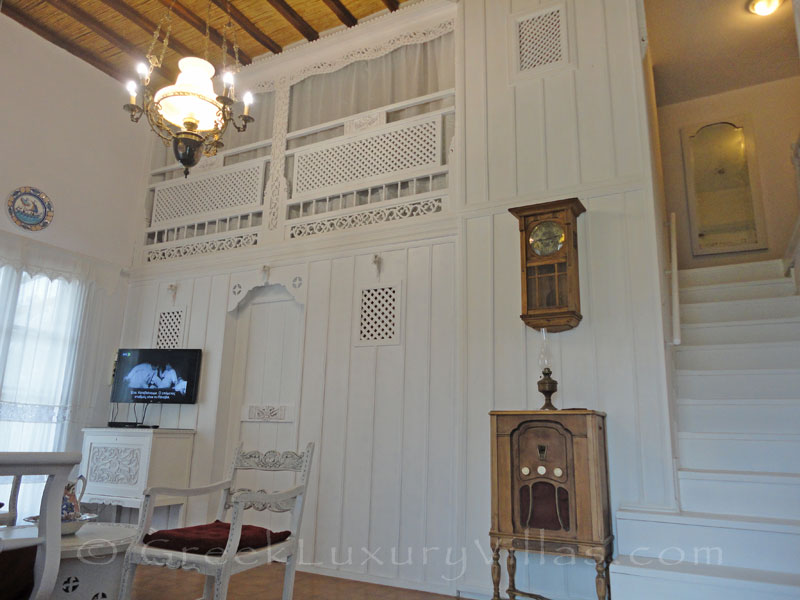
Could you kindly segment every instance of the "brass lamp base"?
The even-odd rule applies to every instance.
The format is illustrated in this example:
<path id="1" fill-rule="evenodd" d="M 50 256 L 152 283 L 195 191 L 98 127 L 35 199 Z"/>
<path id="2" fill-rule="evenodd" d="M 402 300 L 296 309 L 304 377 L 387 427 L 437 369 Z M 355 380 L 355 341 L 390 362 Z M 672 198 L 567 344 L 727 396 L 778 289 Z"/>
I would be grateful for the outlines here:
<path id="1" fill-rule="evenodd" d="M 552 403 L 551 396 L 557 392 L 558 382 L 551 378 L 552 372 L 548 367 L 542 370 L 542 375 L 537 384 L 538 389 L 545 397 L 545 402 L 539 410 L 558 410 Z"/>

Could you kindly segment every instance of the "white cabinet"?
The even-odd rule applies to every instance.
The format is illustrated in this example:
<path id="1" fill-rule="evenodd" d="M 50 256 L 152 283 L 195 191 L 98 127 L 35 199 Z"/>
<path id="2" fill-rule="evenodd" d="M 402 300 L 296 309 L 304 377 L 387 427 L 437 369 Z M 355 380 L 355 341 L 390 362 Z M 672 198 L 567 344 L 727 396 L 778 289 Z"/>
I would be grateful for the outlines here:
<path id="1" fill-rule="evenodd" d="M 182 429 L 151 429 L 85 428 L 82 452 L 81 472 L 87 477 L 86 490 L 82 499 L 83 503 L 109 504 L 132 508 L 139 508 L 145 488 L 157 486 L 189 487 L 192 452 L 195 431 Z M 185 504 L 185 497 L 158 497 L 158 506 Z"/>

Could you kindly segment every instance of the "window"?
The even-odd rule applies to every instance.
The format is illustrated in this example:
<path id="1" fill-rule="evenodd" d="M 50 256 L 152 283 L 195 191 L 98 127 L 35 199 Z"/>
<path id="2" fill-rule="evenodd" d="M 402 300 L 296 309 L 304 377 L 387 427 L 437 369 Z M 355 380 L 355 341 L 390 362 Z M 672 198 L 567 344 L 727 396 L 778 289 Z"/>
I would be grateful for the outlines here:
<path id="1" fill-rule="evenodd" d="M 71 407 L 71 389 L 85 296 L 85 286 L 79 281 L 68 282 L 62 279 L 51 280 L 45 275 L 32 275 L 5 265 L 0 270 L 0 451 L 62 451 Z M 20 515 L 37 514 L 42 482 L 24 480 L 20 497 Z M 0 482 L 0 498 L 7 498 L 11 478 L 2 478 Z"/>

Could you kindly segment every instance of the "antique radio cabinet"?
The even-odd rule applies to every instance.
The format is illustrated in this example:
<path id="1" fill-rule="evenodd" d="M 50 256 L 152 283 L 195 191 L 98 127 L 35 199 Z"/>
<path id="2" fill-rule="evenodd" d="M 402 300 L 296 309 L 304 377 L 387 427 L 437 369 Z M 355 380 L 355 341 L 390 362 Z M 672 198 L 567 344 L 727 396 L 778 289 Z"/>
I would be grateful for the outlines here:
<path id="1" fill-rule="evenodd" d="M 493 582 L 493 600 L 500 599 L 500 550 L 507 550 L 508 595 L 512 600 L 518 596 L 542 598 L 538 595 L 517 590 L 515 586 L 516 550 L 587 558 L 595 560 L 597 597 L 602 600 L 608 596 L 608 568 L 613 548 L 609 503 L 605 421 L 605 413 L 581 409 L 529 411 L 491 411 L 491 444 L 492 518 L 490 535 L 493 557 L 491 570 Z"/>

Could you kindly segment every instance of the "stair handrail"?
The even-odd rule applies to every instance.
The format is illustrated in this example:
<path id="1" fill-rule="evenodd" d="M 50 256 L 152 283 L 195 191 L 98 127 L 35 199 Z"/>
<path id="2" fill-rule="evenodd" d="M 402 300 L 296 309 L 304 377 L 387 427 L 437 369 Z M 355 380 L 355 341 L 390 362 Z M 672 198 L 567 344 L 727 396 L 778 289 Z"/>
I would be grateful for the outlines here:
<path id="1" fill-rule="evenodd" d="M 670 254 L 671 309 L 672 323 L 672 341 L 673 345 L 677 346 L 681 344 L 681 325 L 680 314 L 679 291 L 679 276 L 677 252 L 677 218 L 675 212 L 671 212 L 669 224 Z"/>

